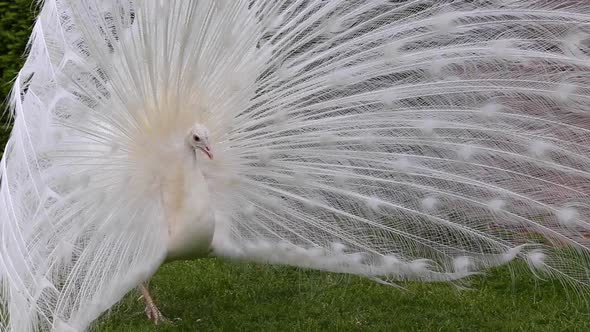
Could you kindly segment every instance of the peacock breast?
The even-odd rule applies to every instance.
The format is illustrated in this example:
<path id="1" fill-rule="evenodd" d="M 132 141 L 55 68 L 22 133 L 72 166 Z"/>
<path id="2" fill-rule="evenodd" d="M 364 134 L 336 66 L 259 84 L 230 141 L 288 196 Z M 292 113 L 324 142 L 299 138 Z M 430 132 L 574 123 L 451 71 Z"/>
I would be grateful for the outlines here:
<path id="1" fill-rule="evenodd" d="M 215 228 L 215 221 L 214 212 L 211 208 L 209 191 L 205 180 L 200 170 L 192 168 L 186 168 L 176 173 L 176 177 L 170 181 L 164 198 L 169 234 L 167 253 L 167 260 L 192 259 L 204 257 L 209 254 Z"/>

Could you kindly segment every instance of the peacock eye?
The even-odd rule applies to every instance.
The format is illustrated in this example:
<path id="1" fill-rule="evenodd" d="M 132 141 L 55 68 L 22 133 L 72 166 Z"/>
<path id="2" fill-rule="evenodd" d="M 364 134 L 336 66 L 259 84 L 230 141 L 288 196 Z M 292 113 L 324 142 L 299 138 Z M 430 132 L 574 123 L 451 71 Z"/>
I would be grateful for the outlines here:
<path id="1" fill-rule="evenodd" d="M 199 142 L 200 141 L 200 137 L 196 135 L 193 135 L 193 139 L 195 142 Z"/>

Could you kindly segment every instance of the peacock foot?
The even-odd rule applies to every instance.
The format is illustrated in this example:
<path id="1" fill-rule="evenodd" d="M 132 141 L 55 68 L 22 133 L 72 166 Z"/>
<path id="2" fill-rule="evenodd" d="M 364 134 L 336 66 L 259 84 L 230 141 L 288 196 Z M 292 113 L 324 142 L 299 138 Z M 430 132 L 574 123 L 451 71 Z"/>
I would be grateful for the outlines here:
<path id="1" fill-rule="evenodd" d="M 170 322 L 170 320 L 166 318 L 154 304 L 147 304 L 145 310 L 145 312 L 149 320 L 151 320 L 155 325 L 159 325 L 161 323 L 166 323 Z"/>
<path id="2" fill-rule="evenodd" d="M 142 283 L 139 288 L 145 301 L 146 305 L 144 312 L 145 312 L 149 320 L 151 320 L 155 325 L 159 325 L 161 323 L 165 323 L 170 322 L 160 311 L 157 307 L 150 293 L 148 288 L 147 283 Z"/>

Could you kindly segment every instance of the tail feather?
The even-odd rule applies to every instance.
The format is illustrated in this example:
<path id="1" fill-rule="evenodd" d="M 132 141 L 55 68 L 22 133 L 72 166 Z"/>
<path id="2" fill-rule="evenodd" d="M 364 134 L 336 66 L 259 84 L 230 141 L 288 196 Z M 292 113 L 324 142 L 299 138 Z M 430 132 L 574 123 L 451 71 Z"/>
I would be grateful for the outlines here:
<path id="1" fill-rule="evenodd" d="M 125 170 L 117 156 L 102 154 L 110 148 L 95 144 L 106 141 L 108 124 L 96 120 L 101 118 L 97 101 L 112 96 L 105 89 L 110 81 L 100 77 L 101 67 L 112 59 L 103 31 L 123 32 L 121 18 L 108 26 L 116 30 L 101 29 L 107 27 L 81 17 L 70 2 L 45 1 L 29 43 L 29 55 L 15 82 L 11 98 L 11 111 L 14 118 L 13 129 L 1 162 L 0 205 L 0 331 L 81 331 L 137 284 L 151 276 L 164 259 L 167 230 L 161 220 L 161 210 L 156 199 L 147 195 L 138 195 L 121 173 L 114 174 L 112 169 Z M 97 13 L 112 17 L 121 10 L 125 13 L 125 3 L 118 2 L 109 6 L 94 6 L 93 18 L 98 20 Z M 131 198 L 122 202 L 115 197 L 114 191 Z M 153 203 L 146 207 L 141 205 L 149 200 Z"/>
<path id="2" fill-rule="evenodd" d="M 452 281 L 522 257 L 537 275 L 549 275 L 584 289 L 590 282 L 586 271 L 589 261 L 590 117 L 589 47 L 590 5 L 577 1 L 451 1 L 410 0 L 402 2 L 293 0 L 277 1 L 45 1 L 33 32 L 26 63 L 16 79 L 11 100 L 15 125 L 0 165 L 0 331 L 82 330 L 139 282 L 149 277 L 165 259 L 168 235 L 159 189 L 176 157 L 177 142 L 193 122 L 209 128 L 215 159 L 201 165 L 209 186 L 216 219 L 213 253 L 220 256 L 363 275 L 387 283 L 399 280 Z"/>
<path id="3" fill-rule="evenodd" d="M 406 279 L 435 280 L 460 278 L 453 270 L 459 264 L 473 273 L 521 256 L 534 270 L 588 286 L 585 268 L 588 261 L 588 144 L 588 46 L 584 31 L 590 17 L 590 7 L 583 4 L 526 1 L 495 3 L 408 1 L 396 5 L 382 2 L 284 3 L 272 17 L 278 17 L 262 47 L 273 54 L 268 71 L 257 80 L 260 91 L 229 133 L 227 155 L 238 154 L 242 162 L 228 182 L 228 168 L 216 168 L 224 163 L 223 155 L 210 170 L 211 190 L 218 195 L 222 221 L 214 243 L 219 254 L 285 264 L 381 277 L 387 280 Z M 372 258 L 396 257 L 407 264 L 428 260 L 423 274 L 411 275 Z M 329 252 L 334 242 L 346 245 L 347 254 L 339 256 Z M 576 255 L 564 254 L 572 247 Z M 284 242 L 284 250 L 274 248 Z"/>

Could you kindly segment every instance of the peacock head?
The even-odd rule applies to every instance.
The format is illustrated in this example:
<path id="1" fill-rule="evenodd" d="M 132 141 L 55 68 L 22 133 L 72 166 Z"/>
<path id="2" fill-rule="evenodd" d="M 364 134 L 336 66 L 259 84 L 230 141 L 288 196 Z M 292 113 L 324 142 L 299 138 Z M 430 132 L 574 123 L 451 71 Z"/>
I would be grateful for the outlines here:
<path id="1" fill-rule="evenodd" d="M 186 138 L 186 141 L 190 148 L 195 150 L 201 150 L 209 159 L 213 159 L 213 157 L 209 141 L 209 132 L 207 128 L 200 123 L 196 123 L 190 129 Z"/>

